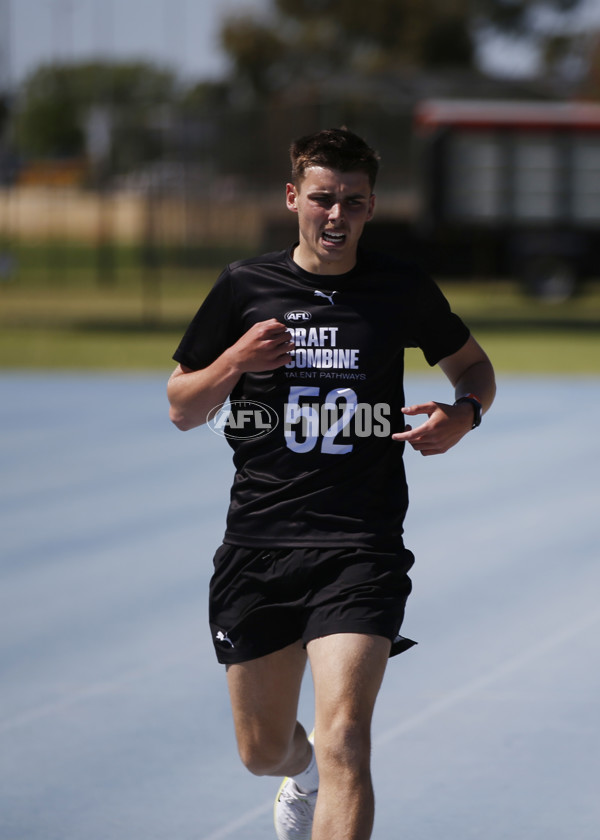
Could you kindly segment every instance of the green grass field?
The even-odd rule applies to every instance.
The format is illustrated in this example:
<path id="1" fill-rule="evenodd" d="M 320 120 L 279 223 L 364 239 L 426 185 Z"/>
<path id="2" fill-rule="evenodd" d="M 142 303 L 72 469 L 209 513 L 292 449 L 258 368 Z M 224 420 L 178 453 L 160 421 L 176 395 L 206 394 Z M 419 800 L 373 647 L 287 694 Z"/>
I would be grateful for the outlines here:
<path id="1" fill-rule="evenodd" d="M 169 371 L 173 365 L 171 357 L 181 335 L 219 272 L 219 268 L 186 268 L 171 264 L 142 266 L 132 253 L 119 255 L 113 272 L 106 272 L 90 252 L 65 250 L 51 252 L 30 251 L 21 256 L 18 270 L 0 283 L 0 369 L 29 369 L 139 371 Z M 561 304 L 548 304 L 525 297 L 514 282 L 447 282 L 439 281 L 454 309 L 467 322 L 492 359 L 499 372 L 521 374 L 600 375 L 600 281 L 587 284 L 578 296 Z M 407 368 L 411 373 L 429 370 L 419 351 L 407 352 Z"/>

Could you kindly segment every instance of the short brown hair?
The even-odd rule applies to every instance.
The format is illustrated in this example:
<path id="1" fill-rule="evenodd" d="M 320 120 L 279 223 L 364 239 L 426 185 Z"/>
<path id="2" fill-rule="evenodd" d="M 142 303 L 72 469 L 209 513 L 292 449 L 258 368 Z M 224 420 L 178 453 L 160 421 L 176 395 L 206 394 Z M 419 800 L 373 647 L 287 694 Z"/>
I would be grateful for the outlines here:
<path id="1" fill-rule="evenodd" d="M 375 184 L 379 167 L 379 156 L 362 138 L 346 129 L 326 129 L 300 138 L 291 144 L 290 153 L 292 168 L 292 181 L 296 186 L 304 176 L 305 170 L 312 166 L 319 166 L 337 170 L 342 172 L 361 171 L 367 174 L 372 190 Z"/>

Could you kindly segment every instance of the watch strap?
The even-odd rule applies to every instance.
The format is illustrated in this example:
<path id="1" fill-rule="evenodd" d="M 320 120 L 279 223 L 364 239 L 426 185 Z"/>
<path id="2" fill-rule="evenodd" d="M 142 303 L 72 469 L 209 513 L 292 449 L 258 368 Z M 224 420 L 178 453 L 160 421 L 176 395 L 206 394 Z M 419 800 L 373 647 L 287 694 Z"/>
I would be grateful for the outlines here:
<path id="1" fill-rule="evenodd" d="M 482 414 L 482 404 L 478 397 L 471 393 L 464 395 L 455 400 L 454 405 L 467 402 L 472 405 L 474 412 L 474 416 L 472 429 L 476 428 L 481 424 Z"/>

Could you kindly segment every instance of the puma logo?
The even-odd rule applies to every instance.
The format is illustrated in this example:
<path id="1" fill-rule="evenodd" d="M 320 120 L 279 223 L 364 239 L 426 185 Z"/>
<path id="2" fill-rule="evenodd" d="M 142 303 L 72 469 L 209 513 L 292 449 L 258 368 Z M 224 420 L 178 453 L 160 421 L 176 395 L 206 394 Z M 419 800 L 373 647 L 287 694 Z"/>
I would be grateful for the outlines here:
<path id="1" fill-rule="evenodd" d="M 337 293 L 335 290 L 330 293 L 323 292 L 319 290 L 315 290 L 314 295 L 314 296 L 321 297 L 326 299 L 331 303 L 329 304 L 334 305 L 333 296 L 333 295 Z"/>
<path id="2" fill-rule="evenodd" d="M 229 644 L 231 648 L 232 648 L 236 647 L 234 645 L 229 638 L 227 634 L 222 632 L 223 631 L 218 631 L 216 635 L 216 639 L 217 641 Z"/>

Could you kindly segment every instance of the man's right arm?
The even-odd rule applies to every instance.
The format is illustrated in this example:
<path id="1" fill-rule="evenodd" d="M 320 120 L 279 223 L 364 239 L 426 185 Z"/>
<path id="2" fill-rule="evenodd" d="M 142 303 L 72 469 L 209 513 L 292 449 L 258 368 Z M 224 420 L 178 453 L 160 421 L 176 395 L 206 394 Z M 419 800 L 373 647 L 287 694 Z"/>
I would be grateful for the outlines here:
<path id="1" fill-rule="evenodd" d="M 237 342 L 226 350 L 208 367 L 193 371 L 180 363 L 169 379 L 167 393 L 170 405 L 170 419 L 182 432 L 206 423 L 210 411 L 224 403 L 243 373 L 273 370 L 289 362 L 293 344 L 290 339 L 290 334 L 286 327 L 275 319 L 254 324 Z"/>

